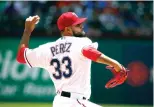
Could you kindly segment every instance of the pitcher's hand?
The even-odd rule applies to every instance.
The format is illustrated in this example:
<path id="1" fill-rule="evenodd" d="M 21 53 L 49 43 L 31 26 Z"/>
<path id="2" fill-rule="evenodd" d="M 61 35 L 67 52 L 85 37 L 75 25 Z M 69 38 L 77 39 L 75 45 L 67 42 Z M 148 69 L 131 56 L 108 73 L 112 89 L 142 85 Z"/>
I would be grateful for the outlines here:
<path id="1" fill-rule="evenodd" d="M 30 16 L 26 19 L 25 24 L 25 31 L 27 31 L 31 33 L 34 29 L 36 24 L 39 22 L 40 17 L 37 15 L 35 16 Z"/>

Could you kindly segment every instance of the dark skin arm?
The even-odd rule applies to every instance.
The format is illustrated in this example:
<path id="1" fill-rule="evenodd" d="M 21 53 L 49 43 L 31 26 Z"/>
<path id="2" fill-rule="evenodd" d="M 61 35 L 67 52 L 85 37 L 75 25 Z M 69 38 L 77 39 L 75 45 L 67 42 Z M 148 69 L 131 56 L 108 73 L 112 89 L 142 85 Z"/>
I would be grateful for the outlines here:
<path id="1" fill-rule="evenodd" d="M 109 56 L 107 56 L 103 54 L 99 55 L 101 56 L 96 60 L 96 62 L 108 65 L 114 67 L 117 72 L 118 72 L 122 69 L 122 65 L 120 63 L 113 59 L 108 57 Z"/>
<path id="2" fill-rule="evenodd" d="M 29 42 L 30 38 L 30 36 L 35 27 L 35 26 L 39 21 L 40 17 L 39 19 L 39 16 L 32 16 L 31 18 L 31 16 L 27 18 L 25 22 L 25 27 L 22 38 L 21 39 L 20 43 L 18 47 L 18 51 L 23 47 L 28 47 Z"/>

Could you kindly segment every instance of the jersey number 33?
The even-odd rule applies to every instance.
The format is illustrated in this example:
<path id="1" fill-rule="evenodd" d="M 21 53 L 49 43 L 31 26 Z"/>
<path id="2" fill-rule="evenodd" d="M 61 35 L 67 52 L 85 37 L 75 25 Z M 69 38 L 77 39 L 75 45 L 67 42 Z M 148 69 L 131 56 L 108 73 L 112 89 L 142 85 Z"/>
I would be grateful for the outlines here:
<path id="1" fill-rule="evenodd" d="M 61 79 L 62 77 L 67 78 L 69 78 L 72 74 L 72 69 L 71 65 L 72 67 L 71 60 L 68 56 L 64 57 L 63 57 L 61 61 L 57 59 L 52 59 L 50 63 L 50 65 L 54 66 L 56 73 L 57 74 L 53 74 L 53 77 L 56 79 Z M 64 63 L 66 67 L 66 70 L 68 70 L 67 74 L 66 71 L 61 71 L 61 62 L 63 65 Z M 68 64 L 65 64 L 66 62 Z M 56 66 L 53 65 L 57 64 L 56 65 Z"/>

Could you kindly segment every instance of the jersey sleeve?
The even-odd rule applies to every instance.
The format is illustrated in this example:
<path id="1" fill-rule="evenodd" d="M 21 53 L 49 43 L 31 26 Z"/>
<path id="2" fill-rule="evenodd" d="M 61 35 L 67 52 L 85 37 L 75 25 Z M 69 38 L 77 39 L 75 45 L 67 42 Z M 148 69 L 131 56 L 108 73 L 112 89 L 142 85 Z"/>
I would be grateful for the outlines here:
<path id="1" fill-rule="evenodd" d="M 84 59 L 85 58 L 87 57 L 84 57 L 83 53 L 82 52 L 83 49 L 89 47 L 97 49 L 98 47 L 98 43 L 96 42 L 93 43 L 89 38 L 85 38 L 81 41 L 80 48 L 80 53 Z"/>
<path id="2" fill-rule="evenodd" d="M 91 47 L 97 49 L 98 47 L 98 43 L 96 42 L 93 43 L 89 38 L 85 38 L 82 42 L 83 42 L 81 46 L 83 48 L 81 50 L 86 47 Z"/>
<path id="3" fill-rule="evenodd" d="M 49 65 L 48 61 L 49 63 L 49 59 L 48 55 L 49 57 L 48 53 L 49 55 L 48 49 L 44 46 L 40 46 L 34 49 L 32 49 L 26 48 L 24 52 L 24 58 L 27 64 L 30 68 L 35 67 L 45 68 L 45 67 Z"/>

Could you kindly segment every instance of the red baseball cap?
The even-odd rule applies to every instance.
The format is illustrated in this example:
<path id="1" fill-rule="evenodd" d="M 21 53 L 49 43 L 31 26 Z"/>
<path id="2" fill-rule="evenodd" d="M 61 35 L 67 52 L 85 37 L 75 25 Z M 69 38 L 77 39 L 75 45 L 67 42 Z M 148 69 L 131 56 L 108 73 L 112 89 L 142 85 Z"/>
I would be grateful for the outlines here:
<path id="1" fill-rule="evenodd" d="M 63 30 L 64 30 L 65 27 L 68 27 L 74 25 L 80 24 L 84 22 L 87 18 L 80 18 L 73 12 L 65 12 L 67 13 L 63 13 L 58 19 L 57 24 L 60 31 Z"/>

